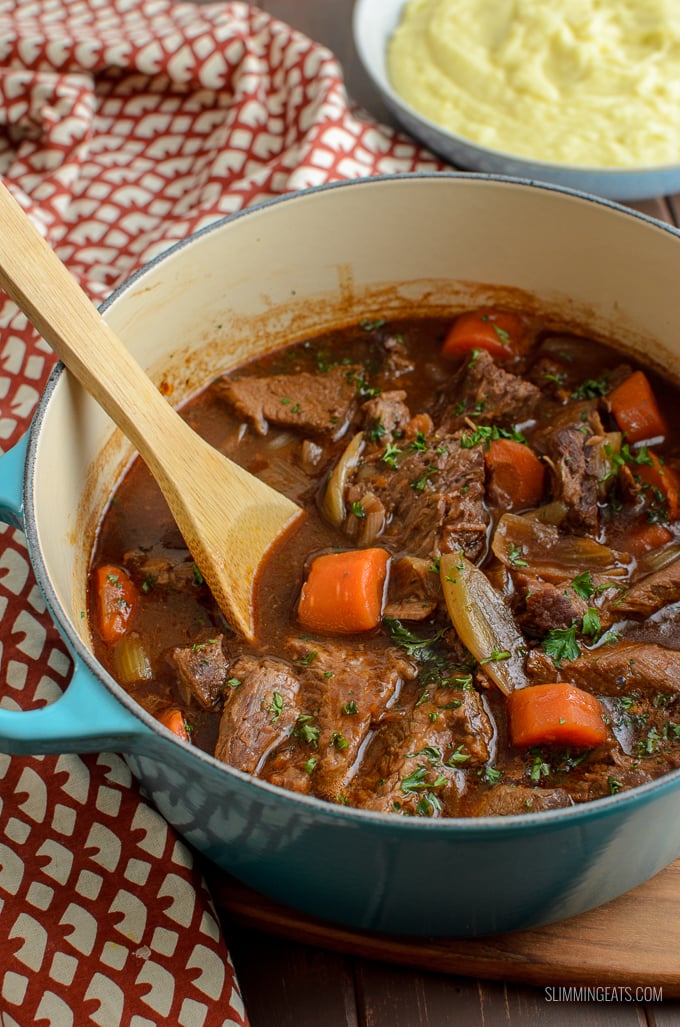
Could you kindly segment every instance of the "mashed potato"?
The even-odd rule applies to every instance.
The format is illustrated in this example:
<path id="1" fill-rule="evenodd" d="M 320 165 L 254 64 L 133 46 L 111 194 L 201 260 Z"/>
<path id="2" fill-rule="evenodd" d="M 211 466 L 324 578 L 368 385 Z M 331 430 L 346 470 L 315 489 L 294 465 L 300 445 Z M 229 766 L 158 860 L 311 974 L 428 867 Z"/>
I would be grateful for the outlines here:
<path id="1" fill-rule="evenodd" d="M 680 4 L 674 0 L 520 0 L 504 3 L 494 0 L 409 0 L 388 49 L 388 71 L 393 88 L 407 103 L 436 124 L 485 147 L 544 161 L 594 167 L 639 167 L 680 162 Z"/>

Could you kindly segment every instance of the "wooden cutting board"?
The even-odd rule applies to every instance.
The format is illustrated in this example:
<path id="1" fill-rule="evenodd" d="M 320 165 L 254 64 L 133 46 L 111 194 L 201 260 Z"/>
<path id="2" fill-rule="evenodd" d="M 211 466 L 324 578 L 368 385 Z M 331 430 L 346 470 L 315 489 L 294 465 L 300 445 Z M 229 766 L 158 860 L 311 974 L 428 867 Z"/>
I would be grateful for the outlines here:
<path id="1" fill-rule="evenodd" d="M 307 944 L 362 957 L 444 973 L 545 986 L 570 985 L 663 989 L 663 998 L 680 997 L 680 859 L 647 882 L 618 899 L 566 921 L 525 931 L 470 939 L 408 938 L 353 930 L 318 920 L 274 902 L 214 868 L 206 873 L 215 902 L 231 923 L 259 929 Z"/>

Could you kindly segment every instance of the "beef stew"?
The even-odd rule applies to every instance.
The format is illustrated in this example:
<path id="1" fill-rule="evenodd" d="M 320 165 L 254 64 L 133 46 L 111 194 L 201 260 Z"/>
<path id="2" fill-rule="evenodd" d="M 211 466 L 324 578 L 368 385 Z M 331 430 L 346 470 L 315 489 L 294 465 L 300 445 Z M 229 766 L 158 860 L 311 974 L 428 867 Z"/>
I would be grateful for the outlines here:
<path id="1" fill-rule="evenodd" d="M 680 766 L 680 542 L 678 391 L 611 344 L 540 322 L 528 313 L 484 308 L 444 319 L 372 320 L 287 347 L 221 376 L 182 410 L 188 422 L 218 448 L 305 507 L 306 519 L 272 553 L 261 572 L 256 596 L 257 640 L 246 644 L 230 629 L 201 579 L 152 478 L 138 460 L 128 471 L 104 517 L 93 554 L 89 614 L 96 656 L 139 703 L 189 743 L 275 785 L 334 802 L 402 816 L 477 816 L 537 812 L 591 800 L 642 784 Z"/>

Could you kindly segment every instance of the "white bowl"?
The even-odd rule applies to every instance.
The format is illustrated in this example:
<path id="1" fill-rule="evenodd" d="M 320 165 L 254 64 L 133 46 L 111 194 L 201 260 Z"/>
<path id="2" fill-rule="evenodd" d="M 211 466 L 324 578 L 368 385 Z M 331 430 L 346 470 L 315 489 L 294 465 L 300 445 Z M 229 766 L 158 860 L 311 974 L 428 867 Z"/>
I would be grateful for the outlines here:
<path id="1" fill-rule="evenodd" d="M 353 16 L 353 31 L 355 46 L 362 65 L 387 106 L 404 128 L 427 147 L 453 165 L 462 169 L 512 176 L 564 186 L 611 199 L 628 201 L 643 200 L 680 191 L 680 164 L 632 168 L 606 168 L 575 166 L 528 159 L 479 145 L 441 127 L 418 112 L 397 94 L 390 83 L 386 63 L 388 43 L 399 22 L 407 0 L 356 0 Z"/>

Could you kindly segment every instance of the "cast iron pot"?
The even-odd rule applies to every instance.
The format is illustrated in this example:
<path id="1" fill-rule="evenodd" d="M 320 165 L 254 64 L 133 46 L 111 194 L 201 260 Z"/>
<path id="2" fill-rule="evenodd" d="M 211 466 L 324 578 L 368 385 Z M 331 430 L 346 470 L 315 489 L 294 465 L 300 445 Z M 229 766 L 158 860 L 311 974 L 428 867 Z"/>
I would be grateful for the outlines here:
<path id="1" fill-rule="evenodd" d="M 11 753 L 120 751 L 163 815 L 196 848 L 255 889 L 311 914 L 358 928 L 405 934 L 464 936 L 526 928 L 577 914 L 623 893 L 655 874 L 680 854 L 680 774 L 589 804 L 532 815 L 464 820 L 407 818 L 351 809 L 281 790 L 228 767 L 179 740 L 135 704 L 94 659 L 84 617 L 87 567 L 94 533 L 115 482 L 131 458 L 130 447 L 68 373 L 56 367 L 26 437 L 0 461 L 0 513 L 5 521 L 24 528 L 36 578 L 74 660 L 74 675 L 62 698 L 38 711 L 0 710 L 0 747 Z M 242 357 L 364 317 L 453 312 L 475 302 L 519 301 L 614 338 L 675 375 L 680 361 L 680 237 L 672 228 L 613 204 L 549 186 L 502 178 L 441 174 L 359 180 L 285 197 L 222 221 L 179 244 L 132 278 L 106 305 L 105 317 L 168 395 L 178 403 Z"/>

